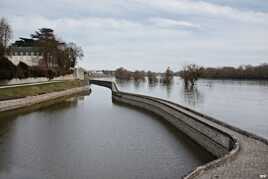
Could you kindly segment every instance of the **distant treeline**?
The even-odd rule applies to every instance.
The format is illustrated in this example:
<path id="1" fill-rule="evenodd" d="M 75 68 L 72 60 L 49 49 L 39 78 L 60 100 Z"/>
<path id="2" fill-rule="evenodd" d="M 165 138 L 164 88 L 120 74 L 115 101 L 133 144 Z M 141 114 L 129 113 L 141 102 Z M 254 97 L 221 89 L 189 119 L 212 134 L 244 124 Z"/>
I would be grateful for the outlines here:
<path id="1" fill-rule="evenodd" d="M 228 67 L 214 68 L 208 67 L 210 68 L 201 67 L 199 70 L 200 78 L 204 78 L 221 79 L 268 79 L 268 64 L 266 63 L 264 64 L 263 64 L 256 66 L 247 65 L 238 67 L 237 68 L 233 67 Z"/>
<path id="2" fill-rule="evenodd" d="M 115 77 L 120 80 L 134 80 L 136 81 L 145 80 L 145 76 L 146 77 L 148 78 L 148 82 L 153 83 L 159 82 L 157 76 L 160 76 L 160 79 L 159 79 L 161 83 L 169 83 L 172 81 L 173 77 L 173 71 L 168 67 L 164 73 L 158 73 L 150 71 L 144 72 L 146 71 L 138 71 L 140 70 L 132 71 L 128 70 L 122 67 L 117 69 L 116 69 L 114 73 Z"/>
<path id="3" fill-rule="evenodd" d="M 118 79 L 125 80 L 132 80 L 130 79 L 139 80 L 145 80 L 146 72 L 144 71 L 135 71 L 133 72 L 122 67 L 117 69 L 116 68 L 114 75 L 115 73 L 115 77 Z"/>

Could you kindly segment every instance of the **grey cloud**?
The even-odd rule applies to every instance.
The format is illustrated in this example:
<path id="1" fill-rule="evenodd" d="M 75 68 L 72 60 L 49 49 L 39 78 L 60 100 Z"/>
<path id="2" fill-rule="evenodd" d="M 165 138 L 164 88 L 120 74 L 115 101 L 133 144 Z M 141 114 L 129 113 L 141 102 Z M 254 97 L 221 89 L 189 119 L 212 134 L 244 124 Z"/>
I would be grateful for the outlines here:
<path id="1" fill-rule="evenodd" d="M 217 0 L 200 1 L 188 0 L 156 0 L 152 1 L 140 0 L 54 0 L 41 1 L 33 0 L 26 0 L 22 1 L 12 0 L 1 0 L 0 5 L 0 10 L 2 14 L 8 18 L 14 30 L 15 39 L 21 36 L 27 36 L 38 28 L 45 27 L 50 27 L 54 29 L 59 37 L 67 41 L 72 41 L 83 46 L 85 53 L 85 58 L 80 64 L 88 68 L 115 68 L 121 66 L 125 66 L 134 69 L 142 68 L 145 69 L 151 69 L 160 71 L 169 66 L 177 68 L 185 61 L 195 62 L 199 64 L 215 66 L 222 65 L 236 65 L 246 63 L 250 63 L 254 64 L 262 62 L 268 61 L 268 40 L 266 39 L 268 26 L 268 15 L 265 10 L 258 10 L 258 8 L 242 8 L 236 3 L 234 6 L 230 1 L 226 4 L 218 3 Z M 242 5 L 244 0 L 238 0 Z"/>

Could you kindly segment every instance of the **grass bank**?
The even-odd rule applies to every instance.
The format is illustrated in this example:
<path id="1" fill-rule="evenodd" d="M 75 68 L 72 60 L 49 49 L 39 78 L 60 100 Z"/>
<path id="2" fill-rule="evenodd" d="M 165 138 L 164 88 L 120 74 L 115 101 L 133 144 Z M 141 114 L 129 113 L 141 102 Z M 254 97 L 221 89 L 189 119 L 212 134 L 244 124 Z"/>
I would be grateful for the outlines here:
<path id="1" fill-rule="evenodd" d="M 34 96 L 47 93 L 53 92 L 60 91 L 77 87 L 84 86 L 86 83 L 86 81 L 76 80 L 68 80 L 64 81 L 60 81 L 48 83 L 31 85 L 17 86 L 12 86 L 5 88 L 0 88 L 0 100 L 14 99 L 18 98 L 22 98 L 28 96 Z"/>

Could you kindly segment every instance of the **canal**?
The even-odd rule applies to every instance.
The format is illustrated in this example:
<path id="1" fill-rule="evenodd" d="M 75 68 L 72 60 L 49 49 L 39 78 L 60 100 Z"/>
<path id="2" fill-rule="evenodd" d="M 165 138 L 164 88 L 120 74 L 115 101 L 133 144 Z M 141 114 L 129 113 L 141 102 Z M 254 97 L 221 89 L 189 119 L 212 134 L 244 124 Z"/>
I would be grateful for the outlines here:
<path id="1" fill-rule="evenodd" d="M 194 168 L 213 159 L 209 154 L 194 143 L 167 123 L 155 116 L 149 113 L 124 106 L 112 103 L 110 90 L 100 87 L 92 86 L 92 93 L 88 96 L 82 96 L 74 97 L 52 106 L 26 112 L 11 113 L 0 116 L 0 178 L 7 179 L 12 179 L 19 178 L 24 179 L 47 178 L 51 179 L 62 178 L 66 179 L 81 178 L 100 178 L 104 179 L 133 178 L 179 178 L 187 173 Z M 132 85 L 128 85 L 129 89 Z"/>

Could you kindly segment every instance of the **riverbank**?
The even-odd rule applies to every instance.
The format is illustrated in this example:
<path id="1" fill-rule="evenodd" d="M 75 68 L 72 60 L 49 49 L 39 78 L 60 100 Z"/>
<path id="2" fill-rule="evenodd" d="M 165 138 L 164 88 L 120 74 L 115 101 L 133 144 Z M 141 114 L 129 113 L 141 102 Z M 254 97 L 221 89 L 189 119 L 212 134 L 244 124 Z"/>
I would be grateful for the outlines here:
<path id="1" fill-rule="evenodd" d="M 0 112 L 8 111 L 27 107 L 31 106 L 52 100 L 84 92 L 88 92 L 91 90 L 90 89 L 87 85 L 87 81 L 75 80 L 72 80 L 68 81 L 62 81 L 47 83 L 43 83 L 31 85 L 15 86 L 0 89 L 0 95 L 2 100 L 0 100 Z M 8 100 L 3 100 L 3 99 L 7 99 Z"/>
<path id="2" fill-rule="evenodd" d="M 0 87 L 0 101 L 13 99 L 24 98 L 28 96 L 33 96 L 55 92 L 61 91 L 73 88 L 80 87 L 86 85 L 86 81 L 76 80 L 66 80 L 62 81 L 58 81 L 46 82 L 30 84 L 20 85 L 15 85 L 3 87 Z"/>

